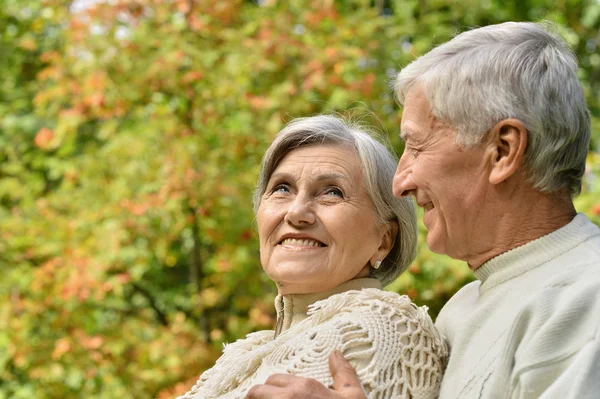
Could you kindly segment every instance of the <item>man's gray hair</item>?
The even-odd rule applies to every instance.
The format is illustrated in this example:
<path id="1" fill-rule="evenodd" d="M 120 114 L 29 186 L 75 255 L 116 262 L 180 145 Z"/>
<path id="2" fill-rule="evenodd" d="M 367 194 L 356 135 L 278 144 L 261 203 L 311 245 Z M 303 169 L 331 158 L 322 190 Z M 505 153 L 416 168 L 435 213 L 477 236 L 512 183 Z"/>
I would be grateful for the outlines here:
<path id="1" fill-rule="evenodd" d="M 254 195 L 254 211 L 257 212 L 271 175 L 284 157 L 292 150 L 303 147 L 325 145 L 337 145 L 351 149 L 356 153 L 362 169 L 364 187 L 372 202 L 378 223 L 382 225 L 396 220 L 398 226 L 398 232 L 393 248 L 383 261 L 380 268 L 372 271 L 372 277 L 379 279 L 384 287 L 398 277 L 410 264 L 416 256 L 417 233 L 415 207 L 412 198 L 394 198 L 392 190 L 392 182 L 397 164 L 397 160 L 387 140 L 379 136 L 377 141 L 373 133 L 356 124 L 346 122 L 334 116 L 321 115 L 312 117 L 294 119 L 280 131 L 264 155 L 258 182 Z"/>
<path id="2" fill-rule="evenodd" d="M 412 87 L 420 86 L 431 106 L 433 115 L 441 121 L 457 130 L 457 143 L 466 147 L 479 143 L 486 132 L 503 119 L 515 118 L 523 122 L 528 131 L 528 142 L 525 155 L 525 166 L 529 179 L 537 190 L 544 192 L 567 191 L 573 197 L 580 193 L 590 138 L 590 118 L 583 91 L 577 77 L 577 61 L 569 46 L 556 32 L 556 28 L 549 23 L 508 22 L 502 24 L 487 26 L 462 33 L 411 63 L 398 74 L 394 87 L 398 101 L 403 105 L 405 97 Z"/>

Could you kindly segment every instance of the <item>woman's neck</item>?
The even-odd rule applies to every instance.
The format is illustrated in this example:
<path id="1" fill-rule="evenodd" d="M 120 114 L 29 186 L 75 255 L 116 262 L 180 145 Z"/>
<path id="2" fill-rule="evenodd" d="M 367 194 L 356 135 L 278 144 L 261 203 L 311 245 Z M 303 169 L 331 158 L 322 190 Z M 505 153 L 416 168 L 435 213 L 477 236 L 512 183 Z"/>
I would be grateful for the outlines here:
<path id="1" fill-rule="evenodd" d="M 371 278 L 360 278 L 348 281 L 328 291 L 302 294 L 294 294 L 278 295 L 275 299 L 275 305 L 277 316 L 277 321 L 275 335 L 276 336 L 285 331 L 297 323 L 307 318 L 309 306 L 318 301 L 326 299 L 333 295 L 352 290 L 360 290 L 366 288 L 376 288 L 381 289 L 381 284 L 377 279 Z"/>

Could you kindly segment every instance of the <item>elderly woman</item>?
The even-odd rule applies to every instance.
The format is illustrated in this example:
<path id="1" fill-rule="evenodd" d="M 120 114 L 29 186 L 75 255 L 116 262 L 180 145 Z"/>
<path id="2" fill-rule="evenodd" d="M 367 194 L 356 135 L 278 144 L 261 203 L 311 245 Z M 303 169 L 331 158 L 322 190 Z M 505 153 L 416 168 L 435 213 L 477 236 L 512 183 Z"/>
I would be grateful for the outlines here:
<path id="1" fill-rule="evenodd" d="M 263 383 L 272 373 L 284 373 L 313 378 L 331 387 L 333 381 L 328 368 L 328 357 L 334 349 L 339 350 L 354 366 L 368 396 L 374 398 L 436 398 L 448 352 L 443 339 L 436 330 L 425 308 L 417 308 L 408 297 L 380 290 L 403 272 L 414 258 L 416 245 L 416 217 L 412 200 L 394 198 L 390 187 L 397 163 L 388 149 L 358 127 L 350 126 L 334 116 L 318 116 L 294 120 L 281 131 L 265 154 L 254 199 L 260 242 L 261 263 L 266 273 L 277 285 L 278 294 L 275 300 L 277 319 L 275 330 L 256 332 L 227 346 L 214 367 L 204 373 L 193 388 L 180 398 L 242 398 L 253 385 Z"/>

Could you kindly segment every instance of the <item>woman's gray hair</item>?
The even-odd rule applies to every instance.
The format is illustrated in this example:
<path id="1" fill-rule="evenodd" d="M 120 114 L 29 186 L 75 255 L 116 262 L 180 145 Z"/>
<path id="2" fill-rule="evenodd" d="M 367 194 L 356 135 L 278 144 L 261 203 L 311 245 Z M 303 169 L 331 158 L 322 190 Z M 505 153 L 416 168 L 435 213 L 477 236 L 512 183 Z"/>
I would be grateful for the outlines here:
<path id="1" fill-rule="evenodd" d="M 411 63 L 398 74 L 393 86 L 398 100 L 402 105 L 409 90 L 417 85 L 422 88 L 436 118 L 457 130 L 457 144 L 467 147 L 477 144 L 494 125 L 504 119 L 515 118 L 523 122 L 528 131 L 528 143 L 525 155 L 525 168 L 535 188 L 543 192 L 568 191 L 571 197 L 579 195 L 590 138 L 590 118 L 583 91 L 577 77 L 577 61 L 569 46 L 556 32 L 556 28 L 549 23 L 508 22 L 484 27 L 462 33 Z"/>
<path id="2" fill-rule="evenodd" d="M 337 145 L 350 148 L 357 154 L 361 166 L 365 190 L 372 201 L 378 223 L 385 224 L 395 220 L 398 225 L 398 233 L 393 247 L 378 270 L 372 269 L 372 277 L 379 279 L 383 286 L 392 282 L 409 266 L 416 256 L 417 230 L 415 207 L 412 198 L 395 198 L 392 192 L 392 183 L 397 164 L 397 159 L 388 141 L 382 137 L 374 138 L 375 134 L 354 123 L 347 123 L 337 117 L 325 115 L 294 119 L 280 131 L 264 155 L 258 182 L 254 195 L 254 211 L 257 212 L 271 175 L 285 155 L 297 148 L 322 145 Z"/>

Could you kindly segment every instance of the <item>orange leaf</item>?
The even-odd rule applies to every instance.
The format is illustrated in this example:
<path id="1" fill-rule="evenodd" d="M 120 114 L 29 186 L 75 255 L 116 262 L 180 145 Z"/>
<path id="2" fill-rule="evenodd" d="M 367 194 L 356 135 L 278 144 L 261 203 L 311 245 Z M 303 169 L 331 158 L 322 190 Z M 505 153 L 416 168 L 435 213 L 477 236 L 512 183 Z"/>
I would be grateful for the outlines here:
<path id="1" fill-rule="evenodd" d="M 55 135 L 53 131 L 45 127 L 38 131 L 34 139 L 34 142 L 36 146 L 42 149 L 47 149 L 49 146 Z"/>
<path id="2" fill-rule="evenodd" d="M 52 358 L 55 360 L 59 359 L 64 354 L 70 351 L 71 349 L 71 344 L 68 338 L 64 337 L 66 338 L 61 338 L 55 342 L 55 346 L 53 351 L 52 354 Z"/>

